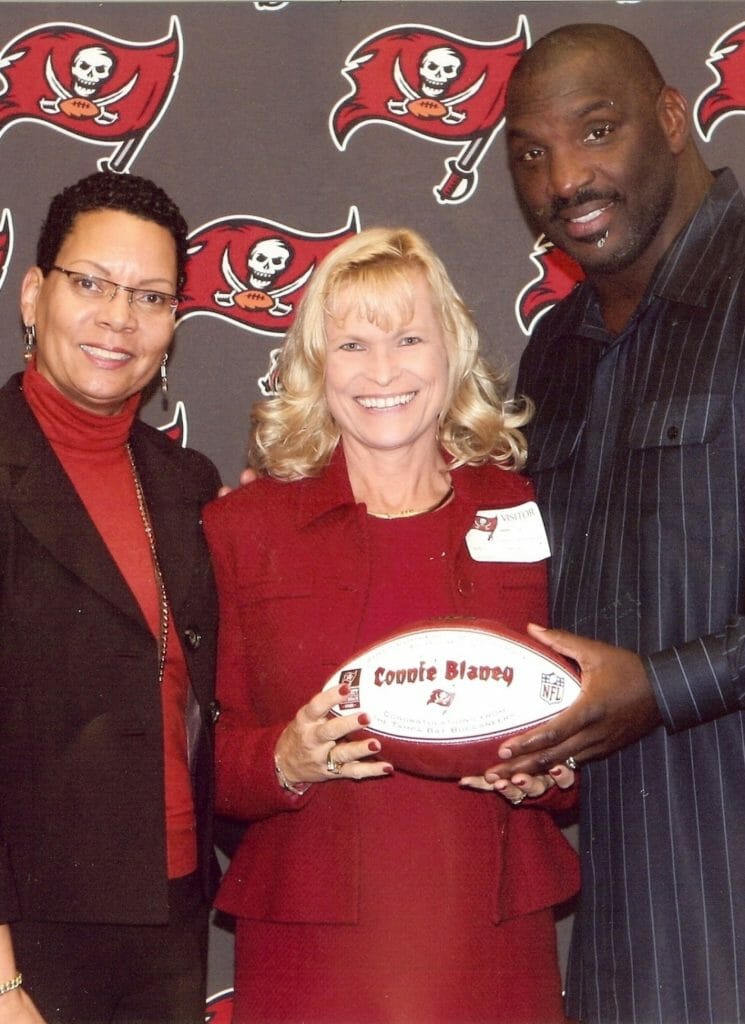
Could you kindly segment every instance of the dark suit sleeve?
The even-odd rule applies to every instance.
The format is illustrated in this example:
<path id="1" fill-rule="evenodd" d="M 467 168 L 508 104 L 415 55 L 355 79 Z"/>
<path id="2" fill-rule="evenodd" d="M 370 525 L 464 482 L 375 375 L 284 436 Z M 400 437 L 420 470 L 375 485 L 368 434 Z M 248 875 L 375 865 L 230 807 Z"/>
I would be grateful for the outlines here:
<path id="1" fill-rule="evenodd" d="M 673 732 L 706 722 L 743 709 L 745 705 L 745 617 L 739 616 L 721 633 L 698 638 L 686 644 L 653 654 L 645 659 L 648 672 L 667 730 Z"/>

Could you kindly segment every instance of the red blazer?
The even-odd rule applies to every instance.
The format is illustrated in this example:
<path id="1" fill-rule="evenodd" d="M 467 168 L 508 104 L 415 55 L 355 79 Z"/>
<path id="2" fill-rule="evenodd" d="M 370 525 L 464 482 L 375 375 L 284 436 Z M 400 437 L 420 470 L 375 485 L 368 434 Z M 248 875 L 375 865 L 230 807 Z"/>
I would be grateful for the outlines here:
<path id="1" fill-rule="evenodd" d="M 365 506 L 355 504 L 340 448 L 322 476 L 286 484 L 265 477 L 208 505 L 203 518 L 216 576 L 220 606 L 217 691 L 223 712 L 216 728 L 217 811 L 250 822 L 220 891 L 217 906 L 238 916 L 279 921 L 352 923 L 357 915 L 357 815 L 362 812 L 360 785 L 352 780 L 313 785 L 302 798 L 280 789 L 274 772 L 273 752 L 280 733 L 302 705 L 318 692 L 332 672 L 358 648 L 357 634 L 368 594 L 370 573 Z M 546 623 L 546 563 L 495 564 L 473 561 L 463 541 L 478 509 L 515 506 L 532 498 L 532 487 L 524 477 L 492 466 L 459 468 L 452 473 L 454 489 L 452 597 L 459 615 L 495 619 L 522 631 L 528 621 Z M 506 802 L 495 838 L 494 879 L 485 880 L 485 899 L 490 888 L 495 921 L 541 909 L 569 898 L 578 889 L 577 859 L 546 808 L 570 804 L 575 796 L 554 790 L 536 805 L 513 810 Z"/>

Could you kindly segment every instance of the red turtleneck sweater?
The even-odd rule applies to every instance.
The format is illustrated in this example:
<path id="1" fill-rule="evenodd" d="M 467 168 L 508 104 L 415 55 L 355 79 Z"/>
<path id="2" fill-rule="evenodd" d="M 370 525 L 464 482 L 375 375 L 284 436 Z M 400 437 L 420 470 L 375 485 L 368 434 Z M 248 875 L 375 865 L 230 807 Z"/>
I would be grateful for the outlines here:
<path id="1" fill-rule="evenodd" d="M 23 387 L 25 398 L 137 601 L 154 636 L 159 640 L 161 631 L 160 591 L 155 575 L 150 547 L 139 508 L 132 470 L 126 447 L 140 398 L 138 394 L 127 400 L 122 411 L 114 416 L 97 415 L 74 405 L 40 373 L 32 361 L 24 372 Z M 162 691 L 167 857 L 168 878 L 182 877 L 196 869 L 196 827 L 186 748 L 185 712 L 188 681 L 186 666 L 176 630 L 170 613 Z"/>

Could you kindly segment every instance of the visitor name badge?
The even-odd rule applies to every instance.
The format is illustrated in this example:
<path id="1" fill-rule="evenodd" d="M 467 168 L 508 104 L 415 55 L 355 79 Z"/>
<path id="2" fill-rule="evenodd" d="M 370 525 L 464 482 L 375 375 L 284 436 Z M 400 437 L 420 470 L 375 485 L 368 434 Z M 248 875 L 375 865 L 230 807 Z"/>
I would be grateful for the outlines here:
<path id="1" fill-rule="evenodd" d="M 466 535 L 466 542 L 470 555 L 474 560 L 484 562 L 537 562 L 550 556 L 550 547 L 541 515 L 537 505 L 533 500 L 520 505 L 504 509 L 486 509 L 477 511 L 472 525 Z"/>

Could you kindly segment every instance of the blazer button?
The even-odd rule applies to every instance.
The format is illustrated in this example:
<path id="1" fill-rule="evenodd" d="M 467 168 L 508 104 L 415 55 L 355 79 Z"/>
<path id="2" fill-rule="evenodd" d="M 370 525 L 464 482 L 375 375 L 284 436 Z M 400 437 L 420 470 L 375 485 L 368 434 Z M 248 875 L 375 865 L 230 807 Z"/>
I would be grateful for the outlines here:
<path id="1" fill-rule="evenodd" d="M 210 701 L 207 709 L 210 721 L 212 725 L 215 725 L 221 716 L 221 706 L 219 701 L 215 699 Z"/>
<path id="2" fill-rule="evenodd" d="M 474 584 L 472 580 L 462 578 L 457 581 L 457 587 L 458 593 L 462 596 L 468 596 L 472 594 L 474 590 Z"/>
<path id="3" fill-rule="evenodd" d="M 191 650 L 196 650 L 200 646 L 202 638 L 200 633 L 195 628 L 188 628 L 184 630 L 184 639 Z"/>

